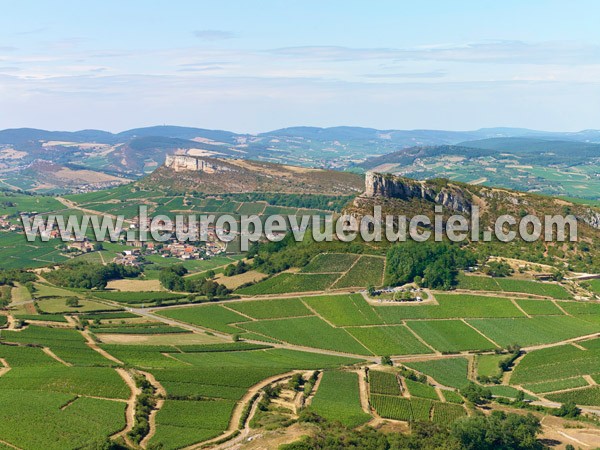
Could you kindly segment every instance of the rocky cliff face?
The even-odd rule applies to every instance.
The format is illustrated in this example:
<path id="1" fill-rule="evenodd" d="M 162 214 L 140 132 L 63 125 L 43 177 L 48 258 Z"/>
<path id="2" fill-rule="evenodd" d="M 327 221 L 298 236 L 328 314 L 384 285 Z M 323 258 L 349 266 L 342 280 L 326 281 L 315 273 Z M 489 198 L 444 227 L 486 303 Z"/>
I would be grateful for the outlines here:
<path id="1" fill-rule="evenodd" d="M 193 171 L 209 173 L 224 172 L 232 170 L 224 165 L 219 164 L 211 160 L 190 156 L 182 155 L 167 155 L 165 161 L 165 166 L 171 168 L 176 172 L 189 171 Z"/>
<path id="2" fill-rule="evenodd" d="M 439 204 L 453 211 L 470 213 L 472 204 L 469 194 L 460 188 L 448 184 L 445 186 L 439 186 L 434 183 L 424 181 L 410 180 L 405 178 L 369 172 L 366 176 L 365 181 L 365 192 L 362 197 L 373 198 L 380 197 L 407 200 L 418 198 Z"/>

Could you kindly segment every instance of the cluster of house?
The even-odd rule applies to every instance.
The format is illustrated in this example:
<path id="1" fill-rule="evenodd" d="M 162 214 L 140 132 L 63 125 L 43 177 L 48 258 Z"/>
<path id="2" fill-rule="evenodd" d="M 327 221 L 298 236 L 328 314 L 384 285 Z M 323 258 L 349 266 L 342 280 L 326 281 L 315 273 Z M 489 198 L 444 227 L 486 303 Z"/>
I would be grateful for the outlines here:
<path id="1" fill-rule="evenodd" d="M 83 253 L 87 253 L 92 251 L 94 250 L 94 246 L 92 242 L 90 242 L 87 238 L 82 241 L 74 241 L 76 240 L 71 241 L 67 244 L 67 248 L 73 250 L 79 251 Z"/>
<path id="2" fill-rule="evenodd" d="M 200 245 L 196 245 L 175 240 L 167 243 L 160 244 L 153 242 L 142 242 L 138 240 L 127 241 L 127 244 L 133 247 L 131 250 L 125 250 L 112 261 L 118 264 L 136 266 L 141 264 L 141 257 L 147 255 L 159 255 L 165 258 L 171 257 L 180 259 L 184 261 L 189 260 L 204 260 L 227 252 L 224 243 L 213 241 L 204 242 Z"/>
<path id="3" fill-rule="evenodd" d="M 0 229 L 8 231 L 22 231 L 22 226 L 17 224 L 11 223 L 8 215 L 3 215 L 1 216 L 0 217 Z"/>

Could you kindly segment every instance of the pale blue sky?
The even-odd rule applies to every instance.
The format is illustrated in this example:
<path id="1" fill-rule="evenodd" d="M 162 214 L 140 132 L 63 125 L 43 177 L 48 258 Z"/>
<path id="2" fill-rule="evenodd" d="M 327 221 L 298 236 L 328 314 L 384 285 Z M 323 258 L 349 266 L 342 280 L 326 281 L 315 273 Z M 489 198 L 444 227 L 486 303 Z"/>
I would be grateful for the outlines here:
<path id="1" fill-rule="evenodd" d="M 401 129 L 425 128 L 468 129 L 493 126 L 514 126 L 553 130 L 575 130 L 600 127 L 600 2 L 591 1 L 254 1 L 44 1 L 31 2 L 0 0 L 0 128 L 29 127 L 72 130 L 92 127 L 116 131 L 139 126 L 170 124 L 255 132 L 296 125 L 332 126 L 351 125 Z"/>

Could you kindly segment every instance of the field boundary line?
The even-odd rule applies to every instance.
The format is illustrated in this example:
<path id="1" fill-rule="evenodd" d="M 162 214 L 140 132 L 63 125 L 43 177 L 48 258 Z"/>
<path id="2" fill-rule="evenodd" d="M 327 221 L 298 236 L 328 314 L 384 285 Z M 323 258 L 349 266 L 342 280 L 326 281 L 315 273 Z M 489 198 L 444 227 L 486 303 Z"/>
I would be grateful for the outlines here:
<path id="1" fill-rule="evenodd" d="M 485 335 L 484 333 L 479 330 L 474 326 L 470 324 L 463 318 L 461 318 L 460 321 L 461 321 L 465 324 L 471 328 L 483 337 L 499 348 L 502 348 L 502 346 L 497 343 L 493 340 Z"/>
<path id="2" fill-rule="evenodd" d="M 56 355 L 49 347 L 42 347 L 43 352 L 60 363 L 66 366 L 71 367 L 72 365 L 71 363 L 67 362 L 61 358 Z"/>
<path id="3" fill-rule="evenodd" d="M 171 359 L 189 366 L 193 366 L 193 364 L 185 361 L 179 360 L 181 359 L 176 358 L 170 354 L 165 352 L 163 352 L 159 353 L 163 356 Z M 182 354 L 186 352 L 181 352 Z"/>
<path id="4" fill-rule="evenodd" d="M 367 368 L 364 367 L 352 372 L 357 373 L 358 377 L 359 397 L 361 405 L 363 412 L 367 413 L 367 414 L 371 415 L 369 404 L 369 391 L 368 386 L 366 380 L 367 378 L 366 369 Z"/>
<path id="5" fill-rule="evenodd" d="M 339 328 L 336 326 L 331 322 L 323 317 L 311 306 L 301 297 L 300 299 L 303 305 L 317 317 L 324 321 L 325 322 L 330 326 L 334 328 Z"/>
<path id="6" fill-rule="evenodd" d="M 555 298 L 554 300 L 553 298 L 552 303 L 554 303 L 557 308 L 563 312 L 563 314 L 564 314 L 568 316 L 573 316 L 564 309 Z"/>
<path id="7" fill-rule="evenodd" d="M 448 402 L 443 394 L 442 390 L 439 386 L 435 386 L 434 388 L 439 398 L 440 402 L 444 403 Z"/>
<path id="8" fill-rule="evenodd" d="M 527 351 L 527 352 L 541 349 L 554 347 L 562 345 L 571 344 L 574 342 L 589 340 L 591 339 L 600 337 L 600 332 L 597 332 L 590 334 L 576 337 L 567 339 L 552 343 L 542 344 L 527 347 L 523 347 L 522 350 Z"/>
<path id="9" fill-rule="evenodd" d="M 220 441 L 227 438 L 240 429 L 239 426 L 240 418 L 246 406 L 255 394 L 260 392 L 266 386 L 290 377 L 296 373 L 304 373 L 300 370 L 294 370 L 288 372 L 270 377 L 260 382 L 249 388 L 244 396 L 237 402 L 231 415 L 228 427 L 222 434 L 214 438 L 204 441 L 200 441 L 184 448 L 184 450 L 194 450 L 208 445 L 213 442 Z"/>
<path id="10" fill-rule="evenodd" d="M 127 385 L 130 389 L 131 395 L 126 401 L 127 404 L 125 413 L 126 423 L 125 428 L 111 436 L 111 438 L 122 437 L 129 446 L 135 447 L 127 434 L 135 427 L 135 410 L 137 398 L 141 391 L 136 385 L 131 374 L 123 368 L 116 368 L 115 370 Z"/>
<path id="11" fill-rule="evenodd" d="M 11 448 L 19 450 L 23 450 L 21 448 L 14 445 L 6 441 L 2 440 L 0 440 L 0 443 L 5 445 Z"/>
<path id="12" fill-rule="evenodd" d="M 2 376 L 4 375 L 11 370 L 11 366 L 10 365 L 5 358 L 0 358 L 0 361 L 4 367 L 0 368 L 0 376 Z"/>
<path id="13" fill-rule="evenodd" d="M 376 353 L 369 349 L 369 348 L 343 327 L 338 327 L 320 315 L 309 305 L 301 297 L 301 302 L 311 311 L 319 318 L 325 322 L 333 328 L 342 330 L 350 337 L 366 350 L 371 353 L 371 355 L 377 356 Z"/>
<path id="14" fill-rule="evenodd" d="M 399 325 L 402 325 L 406 327 L 417 339 L 427 347 L 432 350 L 434 354 L 438 355 L 442 355 L 442 352 L 439 351 L 433 347 L 428 343 L 419 335 L 412 329 L 407 325 L 406 320 L 403 320 L 401 324 Z"/>
<path id="15" fill-rule="evenodd" d="M 345 276 L 346 276 L 351 269 L 358 263 L 358 261 L 362 259 L 363 255 L 359 255 L 356 259 L 351 265 L 345 272 L 341 272 L 339 277 L 332 282 L 328 289 L 330 289 L 334 287 L 338 282 L 340 280 Z"/>
<path id="16" fill-rule="evenodd" d="M 120 365 L 124 365 L 124 362 L 115 357 L 102 348 L 100 348 L 90 335 L 88 330 L 80 331 L 80 332 L 84 337 L 86 339 L 86 343 L 91 349 L 95 351 L 101 355 L 105 358 L 114 362 Z"/>
<path id="17" fill-rule="evenodd" d="M 242 312 L 237 311 L 231 308 L 225 304 L 223 304 L 220 306 L 230 311 L 245 317 L 251 320 L 252 321 L 257 321 L 258 319 L 252 317 Z M 243 322 L 232 322 L 232 324 L 241 323 L 245 323 Z"/>
<path id="18" fill-rule="evenodd" d="M 512 298 L 510 298 L 510 300 L 516 308 L 522 312 L 527 318 L 532 318 L 532 316 L 525 311 L 517 302 L 516 299 Z"/>

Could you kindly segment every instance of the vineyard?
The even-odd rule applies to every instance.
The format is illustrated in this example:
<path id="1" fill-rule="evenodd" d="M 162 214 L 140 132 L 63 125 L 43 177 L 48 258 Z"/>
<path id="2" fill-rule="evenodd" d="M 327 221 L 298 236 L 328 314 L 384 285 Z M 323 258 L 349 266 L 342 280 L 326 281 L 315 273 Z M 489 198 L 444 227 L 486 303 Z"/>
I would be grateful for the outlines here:
<path id="1" fill-rule="evenodd" d="M 310 405 L 310 410 L 331 421 L 338 421 L 344 425 L 352 428 L 362 424 L 369 420 L 371 416 L 362 411 L 359 394 L 358 377 L 357 373 L 334 371 L 324 372 L 318 389 Z"/>
<path id="2" fill-rule="evenodd" d="M 369 370 L 369 382 L 370 392 L 374 394 L 397 395 L 395 396 L 402 394 L 397 376 L 393 373 L 374 370 Z"/>

